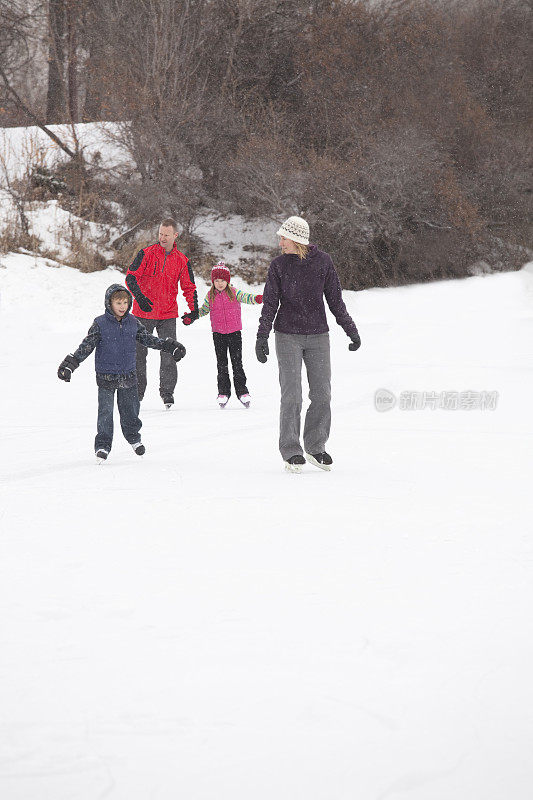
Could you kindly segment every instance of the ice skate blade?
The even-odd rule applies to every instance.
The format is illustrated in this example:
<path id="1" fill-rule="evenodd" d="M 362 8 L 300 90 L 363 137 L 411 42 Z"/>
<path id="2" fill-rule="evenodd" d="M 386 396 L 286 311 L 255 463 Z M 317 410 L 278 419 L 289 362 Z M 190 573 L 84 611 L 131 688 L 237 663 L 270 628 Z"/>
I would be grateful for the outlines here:
<path id="1" fill-rule="evenodd" d="M 305 457 L 308 462 L 325 471 L 331 471 L 331 469 L 332 465 L 321 464 L 321 463 L 316 460 L 313 456 L 307 453 L 305 453 Z"/>
<path id="2" fill-rule="evenodd" d="M 171 410 L 173 406 L 173 404 L 167 403 L 165 405 L 164 403 L 165 409 L 167 412 Z"/>
<path id="3" fill-rule="evenodd" d="M 95 463 L 97 464 L 95 465 L 101 466 L 105 464 L 107 459 L 97 458 Z"/>
<path id="4" fill-rule="evenodd" d="M 303 465 L 297 464 L 291 464 L 287 462 L 285 462 L 285 471 L 291 473 L 298 474 L 302 472 L 302 469 Z"/>

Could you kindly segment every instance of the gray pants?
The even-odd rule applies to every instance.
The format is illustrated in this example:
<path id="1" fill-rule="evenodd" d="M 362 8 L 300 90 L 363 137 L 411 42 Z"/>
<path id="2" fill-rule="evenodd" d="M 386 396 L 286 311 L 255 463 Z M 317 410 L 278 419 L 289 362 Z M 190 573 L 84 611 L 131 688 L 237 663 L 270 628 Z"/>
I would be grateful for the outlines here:
<path id="1" fill-rule="evenodd" d="M 281 391 L 279 448 L 283 459 L 302 453 L 300 441 L 300 421 L 302 405 L 302 360 L 305 364 L 309 386 L 309 398 L 311 402 L 306 414 L 303 435 L 304 451 L 313 454 L 324 452 L 331 425 L 331 376 L 329 334 L 309 335 L 287 334 L 276 332 L 275 339 Z"/>
<path id="2" fill-rule="evenodd" d="M 160 382 L 159 391 L 162 398 L 173 396 L 177 380 L 177 366 L 171 354 L 161 350 L 160 369 Z M 176 318 L 161 320 L 137 318 L 151 335 L 156 328 L 158 337 L 176 339 Z M 136 366 L 139 400 L 143 399 L 146 390 L 147 382 L 146 364 L 147 360 L 147 348 L 137 343 L 136 356 Z"/>

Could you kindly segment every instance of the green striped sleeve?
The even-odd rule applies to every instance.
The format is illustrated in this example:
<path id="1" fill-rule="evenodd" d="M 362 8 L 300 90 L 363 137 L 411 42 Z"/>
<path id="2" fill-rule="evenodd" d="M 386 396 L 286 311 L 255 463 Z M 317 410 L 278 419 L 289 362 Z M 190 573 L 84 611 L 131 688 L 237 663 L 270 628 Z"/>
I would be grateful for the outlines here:
<path id="1" fill-rule="evenodd" d="M 203 317 L 204 316 L 209 313 L 210 309 L 209 299 L 209 295 L 207 294 L 201 307 L 199 310 L 199 318 Z"/>
<path id="2" fill-rule="evenodd" d="M 245 304 L 257 304 L 255 300 L 255 296 L 254 294 L 242 292 L 241 290 L 236 290 L 236 298 L 238 302 Z"/>

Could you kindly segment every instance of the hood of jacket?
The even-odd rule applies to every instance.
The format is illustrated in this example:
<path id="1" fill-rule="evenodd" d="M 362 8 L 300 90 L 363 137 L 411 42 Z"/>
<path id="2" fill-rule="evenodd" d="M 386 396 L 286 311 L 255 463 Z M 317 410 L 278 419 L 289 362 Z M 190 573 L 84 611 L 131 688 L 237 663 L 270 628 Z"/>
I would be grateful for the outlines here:
<path id="1" fill-rule="evenodd" d="M 108 287 L 105 293 L 105 299 L 104 301 L 105 311 L 108 312 L 114 316 L 111 306 L 111 297 L 115 292 L 120 291 L 126 291 L 128 295 L 128 310 L 124 316 L 130 313 L 132 307 L 133 299 L 131 294 L 128 289 L 124 286 L 119 284 L 113 284 Z"/>

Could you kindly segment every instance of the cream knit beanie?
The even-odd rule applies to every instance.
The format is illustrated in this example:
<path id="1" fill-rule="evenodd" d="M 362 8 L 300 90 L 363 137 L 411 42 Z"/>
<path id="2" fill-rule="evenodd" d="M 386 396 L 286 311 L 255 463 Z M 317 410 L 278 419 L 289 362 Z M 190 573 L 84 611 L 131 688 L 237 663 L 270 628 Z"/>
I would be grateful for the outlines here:
<path id="1" fill-rule="evenodd" d="M 281 236 L 304 245 L 309 245 L 309 226 L 306 220 L 298 216 L 292 216 L 285 220 L 277 232 L 277 236 Z"/>

